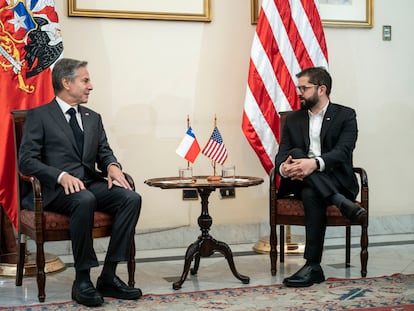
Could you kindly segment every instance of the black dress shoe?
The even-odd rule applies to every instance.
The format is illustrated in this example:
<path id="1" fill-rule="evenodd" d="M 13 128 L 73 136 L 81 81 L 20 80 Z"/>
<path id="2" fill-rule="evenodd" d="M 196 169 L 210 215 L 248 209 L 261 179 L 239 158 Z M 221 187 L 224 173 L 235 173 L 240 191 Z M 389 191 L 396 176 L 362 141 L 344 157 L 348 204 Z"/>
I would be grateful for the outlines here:
<path id="1" fill-rule="evenodd" d="M 367 211 L 350 200 L 349 199 L 345 199 L 340 208 L 341 213 L 351 222 L 357 222 L 362 221 L 363 218 L 367 216 Z"/>
<path id="2" fill-rule="evenodd" d="M 118 276 L 114 276 L 109 278 L 107 277 L 99 276 L 97 282 L 97 290 L 105 297 L 111 297 L 121 299 L 131 300 L 135 300 L 141 297 L 142 293 L 140 289 L 136 288 L 130 287 L 123 282 Z"/>
<path id="3" fill-rule="evenodd" d="M 320 265 L 305 265 L 298 271 L 290 277 L 284 279 L 283 283 L 288 287 L 308 287 L 316 283 L 320 283 L 326 280 L 322 269 Z"/>
<path id="4" fill-rule="evenodd" d="M 72 288 L 72 299 L 78 303 L 86 306 L 91 307 L 99 306 L 103 304 L 104 300 L 101 294 L 97 292 L 91 281 L 74 281 Z"/>

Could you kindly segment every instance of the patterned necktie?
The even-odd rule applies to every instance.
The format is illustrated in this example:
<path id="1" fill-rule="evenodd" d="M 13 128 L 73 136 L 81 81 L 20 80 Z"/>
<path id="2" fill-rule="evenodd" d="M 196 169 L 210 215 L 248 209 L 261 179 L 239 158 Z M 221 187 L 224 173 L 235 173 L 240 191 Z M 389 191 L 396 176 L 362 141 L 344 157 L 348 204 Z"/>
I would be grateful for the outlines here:
<path id="1" fill-rule="evenodd" d="M 74 108 L 70 108 L 67 112 L 70 116 L 70 118 L 69 123 L 72 129 L 77 145 L 81 154 L 83 153 L 83 149 L 84 137 L 83 132 L 80 127 L 76 118 L 76 111 Z"/>

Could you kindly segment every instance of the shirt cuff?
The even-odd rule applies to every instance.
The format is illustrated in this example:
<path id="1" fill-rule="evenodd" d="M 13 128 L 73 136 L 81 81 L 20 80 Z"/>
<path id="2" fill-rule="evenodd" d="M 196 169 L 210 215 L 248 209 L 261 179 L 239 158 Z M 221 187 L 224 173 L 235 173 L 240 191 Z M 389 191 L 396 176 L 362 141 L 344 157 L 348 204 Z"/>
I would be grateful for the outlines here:
<path id="1" fill-rule="evenodd" d="M 285 177 L 282 173 L 282 166 L 283 166 L 285 162 L 281 163 L 281 165 L 279 167 L 279 173 L 281 177 L 286 178 L 288 177 L 286 175 Z"/>
<path id="2" fill-rule="evenodd" d="M 64 171 L 61 173 L 60 173 L 57 179 L 57 183 L 60 184 L 62 177 L 66 172 Z"/>
<path id="3" fill-rule="evenodd" d="M 325 163 L 323 159 L 321 158 L 323 157 L 319 157 L 319 156 L 314 158 L 318 159 L 320 166 L 319 171 L 321 171 L 321 172 L 325 170 Z"/>

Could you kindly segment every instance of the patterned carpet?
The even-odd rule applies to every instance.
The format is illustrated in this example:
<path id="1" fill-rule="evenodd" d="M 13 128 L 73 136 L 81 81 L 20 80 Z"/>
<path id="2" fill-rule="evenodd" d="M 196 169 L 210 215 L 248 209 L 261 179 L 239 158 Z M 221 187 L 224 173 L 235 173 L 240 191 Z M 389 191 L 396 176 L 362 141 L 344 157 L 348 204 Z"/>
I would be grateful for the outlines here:
<path id="1" fill-rule="evenodd" d="M 159 295 L 147 294 L 137 301 L 125 301 L 114 299 L 105 299 L 104 306 L 92 309 L 97 311 L 104 310 L 181 310 L 279 310 L 300 311 L 311 310 L 315 311 L 340 310 L 350 310 L 401 311 L 414 310 L 414 274 L 408 275 L 397 274 L 378 278 L 352 279 L 329 279 L 324 283 L 301 289 L 289 288 L 279 284 L 265 286 L 245 287 L 194 292 L 178 292 L 173 294 Z M 10 307 L 0 307 L 0 310 L 18 311 L 87 310 L 92 310 L 69 301 L 61 303 Z"/>

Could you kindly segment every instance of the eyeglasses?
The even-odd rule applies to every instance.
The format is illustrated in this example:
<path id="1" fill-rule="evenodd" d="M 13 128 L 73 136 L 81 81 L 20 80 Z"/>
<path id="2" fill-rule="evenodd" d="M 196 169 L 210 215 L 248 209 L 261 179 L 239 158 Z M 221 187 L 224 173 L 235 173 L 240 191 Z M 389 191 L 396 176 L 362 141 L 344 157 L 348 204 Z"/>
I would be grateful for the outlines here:
<path id="1" fill-rule="evenodd" d="M 321 85 L 312 85 L 310 86 L 296 86 L 296 88 L 299 92 L 303 93 L 308 89 L 314 87 L 318 87 Z"/>

